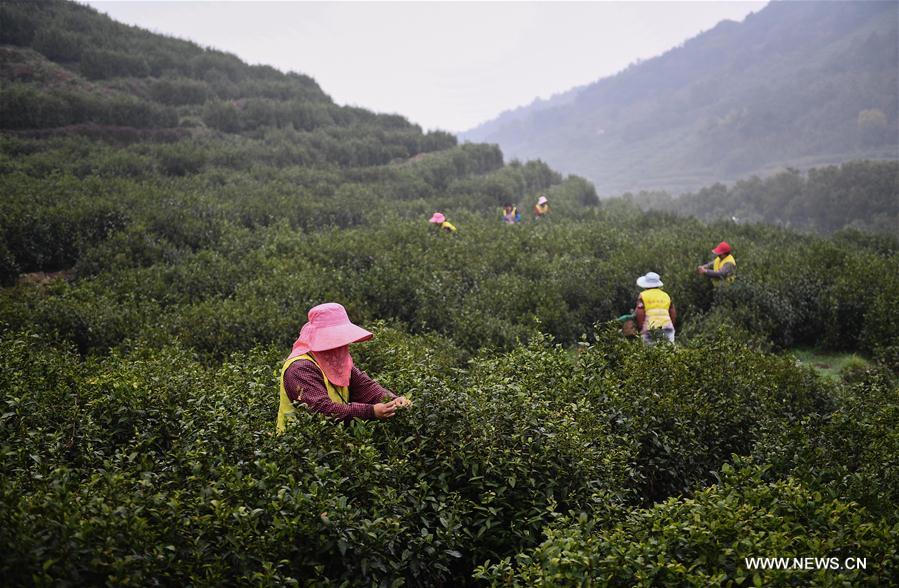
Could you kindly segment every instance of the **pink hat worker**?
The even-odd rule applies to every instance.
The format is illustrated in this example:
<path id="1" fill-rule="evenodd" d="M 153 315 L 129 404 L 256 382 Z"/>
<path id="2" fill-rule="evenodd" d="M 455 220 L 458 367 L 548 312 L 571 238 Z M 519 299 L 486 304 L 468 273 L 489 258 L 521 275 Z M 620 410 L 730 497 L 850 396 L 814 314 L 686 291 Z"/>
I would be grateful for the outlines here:
<path id="1" fill-rule="evenodd" d="M 447 220 L 444 214 L 439 212 L 435 212 L 429 220 L 428 222 L 433 224 L 439 227 L 446 233 L 453 233 L 457 231 L 457 228 L 451 223 Z"/>
<path id="2" fill-rule="evenodd" d="M 278 416 L 275 429 L 280 433 L 285 432 L 287 423 L 296 413 L 295 403 L 302 403 L 308 410 L 347 422 L 353 419 L 383 419 L 393 417 L 397 408 L 411 406 L 411 401 L 384 388 L 355 366 L 349 351 L 350 344 L 371 339 L 373 334 L 351 322 L 344 307 L 334 302 L 317 305 L 308 311 L 308 318 L 281 369 Z"/>

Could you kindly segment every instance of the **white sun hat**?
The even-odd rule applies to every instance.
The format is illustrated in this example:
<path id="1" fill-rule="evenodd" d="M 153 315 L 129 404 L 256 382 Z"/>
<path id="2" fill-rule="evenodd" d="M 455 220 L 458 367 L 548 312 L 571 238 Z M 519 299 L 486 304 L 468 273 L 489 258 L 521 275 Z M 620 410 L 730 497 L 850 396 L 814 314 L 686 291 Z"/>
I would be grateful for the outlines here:
<path id="1" fill-rule="evenodd" d="M 663 284 L 658 273 L 650 272 L 645 275 L 638 278 L 636 282 L 638 286 L 645 289 L 648 288 L 653 288 L 662 287 Z"/>

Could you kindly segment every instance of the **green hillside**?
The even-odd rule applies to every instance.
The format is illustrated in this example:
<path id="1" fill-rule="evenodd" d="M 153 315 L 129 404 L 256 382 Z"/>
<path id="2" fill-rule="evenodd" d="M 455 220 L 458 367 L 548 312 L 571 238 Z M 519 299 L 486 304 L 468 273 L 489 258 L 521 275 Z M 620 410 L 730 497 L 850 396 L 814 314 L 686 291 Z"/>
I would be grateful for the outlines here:
<path id="1" fill-rule="evenodd" d="M 851 230 L 824 236 L 758 223 L 708 222 L 640 208 L 620 198 L 600 205 L 592 184 L 536 161 L 506 161 L 496 145 L 463 144 L 444 133 L 425 133 L 401 117 L 335 105 L 309 77 L 241 63 L 235 57 L 124 26 L 76 3 L 1 3 L 0 176 L 0 573 L 4 586 L 189 585 L 448 586 L 888 584 L 899 572 L 899 435 L 895 426 L 899 410 L 899 250 L 895 241 Z M 280 367 L 311 306 L 335 300 L 376 338 L 351 346 L 356 365 L 415 404 L 388 420 L 340 424 L 302 408 L 285 434 L 275 435 Z M 616 318 L 635 306 L 637 276 L 659 271 L 678 311 L 676 344 L 648 346 L 623 336 Z M 740 269 L 732 286 L 715 288 L 694 271 L 722 238 L 733 244 Z M 753 570 L 744 557 L 867 558 L 865 568 Z M 857 353 L 838 373 L 823 375 L 791 354 L 799 346 L 803 357 Z M 515 227 L 500 223 L 500 205 L 517 201 L 526 217 Z M 459 232 L 437 233 L 426 221 L 436 209 L 445 212 Z M 540 222 L 527 213 L 539 193 L 548 196 L 552 211 Z"/>
<path id="2" fill-rule="evenodd" d="M 765 176 L 788 167 L 802 169 L 860 159 L 899 159 L 899 124 L 897 120 L 897 72 L 899 68 L 899 16 L 896 2 L 772 2 L 740 23 L 725 21 L 668 52 L 566 95 L 561 105 L 553 108 L 540 104 L 508 114 L 459 136 L 469 141 L 497 143 L 509 157 L 540 158 L 561 171 L 580 174 L 593 182 L 602 196 L 645 190 L 693 191 L 716 182 L 732 181 L 755 174 Z"/>
<path id="3" fill-rule="evenodd" d="M 344 167 L 378 165 L 453 146 L 456 140 L 444 133 L 422 134 L 421 129 L 397 115 L 380 115 L 358 108 L 337 106 L 310 77 L 294 73 L 285 74 L 267 66 L 248 66 L 231 54 L 202 48 L 189 42 L 163 37 L 116 23 L 87 7 L 51 0 L 43 2 L 4 2 L 0 7 L 0 43 L 6 43 L 0 54 L 0 74 L 4 83 L 0 97 L 0 128 L 15 131 L 18 137 L 86 136 L 124 143 L 148 140 L 167 144 L 181 139 L 204 140 L 217 132 L 248 138 L 232 140 L 232 156 L 265 140 L 263 129 L 285 129 L 293 133 L 289 149 L 273 149 L 285 163 L 331 164 Z"/>

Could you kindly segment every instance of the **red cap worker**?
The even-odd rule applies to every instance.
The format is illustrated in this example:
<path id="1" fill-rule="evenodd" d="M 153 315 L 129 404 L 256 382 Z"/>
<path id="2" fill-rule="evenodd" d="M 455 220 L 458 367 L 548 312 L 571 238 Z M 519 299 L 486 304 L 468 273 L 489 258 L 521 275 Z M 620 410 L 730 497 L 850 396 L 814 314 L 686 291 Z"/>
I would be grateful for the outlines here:
<path id="1" fill-rule="evenodd" d="M 716 255 L 714 260 L 698 267 L 697 270 L 700 274 L 710 279 L 715 286 L 719 286 L 726 283 L 732 283 L 735 279 L 735 269 L 736 263 L 732 253 L 731 246 L 725 241 L 723 241 L 711 251 Z"/>

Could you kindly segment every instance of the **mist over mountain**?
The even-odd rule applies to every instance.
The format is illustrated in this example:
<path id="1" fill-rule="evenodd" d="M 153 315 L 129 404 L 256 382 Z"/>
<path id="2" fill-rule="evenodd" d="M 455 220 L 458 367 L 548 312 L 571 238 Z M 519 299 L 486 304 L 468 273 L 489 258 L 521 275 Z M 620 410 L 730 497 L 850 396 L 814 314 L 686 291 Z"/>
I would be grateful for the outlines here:
<path id="1" fill-rule="evenodd" d="M 582 175 L 594 182 L 601 195 L 644 190 L 691 191 L 718 181 L 732 181 L 755 174 L 766 176 L 789 167 L 801 169 L 859 159 L 896 159 L 899 155 L 899 136 L 897 132 L 898 6 L 895 2 L 773 2 L 740 23 L 725 21 L 658 57 L 631 66 L 619 73 L 562 96 L 559 104 L 536 103 L 503 115 L 458 136 L 465 141 L 497 143 L 508 157 L 525 159 L 540 158 L 561 171 Z"/>

